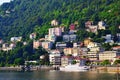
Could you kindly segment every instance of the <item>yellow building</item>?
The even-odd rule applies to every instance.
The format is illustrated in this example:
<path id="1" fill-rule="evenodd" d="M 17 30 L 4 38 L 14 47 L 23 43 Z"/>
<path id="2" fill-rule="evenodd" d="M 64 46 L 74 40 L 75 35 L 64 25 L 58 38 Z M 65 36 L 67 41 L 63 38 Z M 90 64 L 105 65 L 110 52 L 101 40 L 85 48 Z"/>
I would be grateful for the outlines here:
<path id="1" fill-rule="evenodd" d="M 114 61 L 116 56 L 119 56 L 120 55 L 120 51 L 119 53 L 116 51 L 105 51 L 101 53 L 99 53 L 99 60 L 110 60 Z"/>
<path id="2" fill-rule="evenodd" d="M 91 39 L 85 39 L 84 42 L 84 46 L 87 46 L 91 41 Z"/>
<path id="3" fill-rule="evenodd" d="M 65 55 L 69 55 L 78 56 L 80 53 L 80 49 L 78 48 L 66 48 L 65 47 L 64 52 Z"/>
<path id="4" fill-rule="evenodd" d="M 72 55 L 73 51 L 72 52 L 72 48 L 64 48 L 64 50 L 63 50 L 65 55 L 70 55 L 68 54 Z"/>

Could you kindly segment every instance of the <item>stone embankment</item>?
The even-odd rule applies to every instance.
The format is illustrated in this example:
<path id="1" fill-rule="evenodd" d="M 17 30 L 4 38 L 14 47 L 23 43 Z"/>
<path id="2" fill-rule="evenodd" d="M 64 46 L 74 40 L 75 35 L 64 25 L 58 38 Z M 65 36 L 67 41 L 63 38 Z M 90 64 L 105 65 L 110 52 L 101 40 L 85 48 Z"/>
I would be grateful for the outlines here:
<path id="1" fill-rule="evenodd" d="M 56 67 L 48 66 L 27 66 L 29 67 L 24 66 L 21 66 L 17 67 L 0 67 L 0 71 L 33 71 L 46 70 L 54 70 L 55 68 Z"/>
<path id="2" fill-rule="evenodd" d="M 101 71 L 114 72 L 120 72 L 120 67 L 97 67 L 94 69 Z"/>
<path id="3" fill-rule="evenodd" d="M 20 67 L 0 67 L 0 71 L 21 71 L 23 69 Z"/>

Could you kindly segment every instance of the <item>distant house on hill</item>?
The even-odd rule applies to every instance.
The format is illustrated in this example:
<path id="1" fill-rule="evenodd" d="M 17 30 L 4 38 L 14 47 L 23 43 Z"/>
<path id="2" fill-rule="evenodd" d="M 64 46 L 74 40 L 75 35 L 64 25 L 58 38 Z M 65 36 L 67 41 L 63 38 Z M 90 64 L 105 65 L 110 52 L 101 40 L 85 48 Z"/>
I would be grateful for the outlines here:
<path id="1" fill-rule="evenodd" d="M 98 29 L 101 30 L 105 30 L 106 29 L 106 25 L 104 21 L 99 21 L 98 24 Z"/>
<path id="2" fill-rule="evenodd" d="M 70 26 L 70 30 L 75 30 L 75 24 L 71 24 Z"/>
<path id="3" fill-rule="evenodd" d="M 11 42 L 15 42 L 23 40 L 22 39 L 22 37 L 11 37 Z"/>
<path id="4" fill-rule="evenodd" d="M 36 37 L 36 33 L 31 33 L 29 37 L 31 38 L 29 39 L 35 39 Z"/>
<path id="5" fill-rule="evenodd" d="M 62 34 L 62 28 L 61 27 L 57 27 L 55 28 L 49 28 L 49 35 L 61 36 Z"/>
<path id="6" fill-rule="evenodd" d="M 114 43 L 113 38 L 114 37 L 110 34 L 108 34 L 104 37 L 102 37 L 106 39 L 105 43 Z"/>
<path id="7" fill-rule="evenodd" d="M 74 34 L 70 34 L 72 35 L 63 35 L 63 41 L 66 42 L 72 42 L 76 40 L 77 36 Z"/>
<path id="8" fill-rule="evenodd" d="M 0 44 L 4 43 L 3 42 L 3 41 L 0 37 Z"/>
<path id="9" fill-rule="evenodd" d="M 51 26 L 58 26 L 59 22 L 58 21 L 54 19 L 54 20 L 51 21 Z"/>
<path id="10" fill-rule="evenodd" d="M 85 27 L 88 28 L 90 28 L 88 27 L 93 25 L 93 21 L 88 21 L 86 22 L 85 23 Z"/>

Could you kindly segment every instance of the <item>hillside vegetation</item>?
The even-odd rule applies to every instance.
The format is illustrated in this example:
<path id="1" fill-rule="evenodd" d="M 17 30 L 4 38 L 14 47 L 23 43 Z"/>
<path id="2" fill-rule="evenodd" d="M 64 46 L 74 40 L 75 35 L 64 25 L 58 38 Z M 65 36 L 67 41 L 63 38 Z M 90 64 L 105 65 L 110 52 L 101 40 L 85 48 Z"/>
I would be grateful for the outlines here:
<path id="1" fill-rule="evenodd" d="M 44 34 L 47 33 L 47 29 L 52 26 L 50 26 L 50 21 L 54 19 L 56 19 L 61 23 L 59 24 L 64 24 L 67 28 L 68 26 L 68 25 L 75 22 L 76 21 L 78 21 L 79 25 L 80 28 L 84 28 L 84 25 L 85 21 L 89 20 L 93 20 L 95 25 L 98 21 L 102 20 L 106 21 L 107 24 L 109 29 L 112 30 L 115 28 L 114 32 L 117 32 L 117 29 L 116 29 L 120 23 L 120 6 L 119 8 L 120 1 L 118 0 L 78 0 L 26 0 L 14 0 L 9 3 L 5 3 L 1 6 L 0 7 L 0 37 L 5 38 L 3 39 L 8 39 L 12 36 L 22 36 L 25 38 L 27 38 L 29 34 L 30 33 L 37 29 L 36 28 L 40 27 L 40 31 L 37 32 L 40 32 L 39 37 L 43 37 Z"/>

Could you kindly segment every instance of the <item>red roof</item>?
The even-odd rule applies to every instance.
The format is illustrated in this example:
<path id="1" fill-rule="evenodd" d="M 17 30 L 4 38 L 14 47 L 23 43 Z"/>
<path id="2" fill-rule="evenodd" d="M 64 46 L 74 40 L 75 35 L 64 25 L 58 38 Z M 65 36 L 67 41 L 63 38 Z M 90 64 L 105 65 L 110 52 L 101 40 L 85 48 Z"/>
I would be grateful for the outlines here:
<path id="1" fill-rule="evenodd" d="M 75 58 L 72 56 L 64 56 L 61 58 Z"/>
<path id="2" fill-rule="evenodd" d="M 113 58 L 119 58 L 120 60 L 120 56 L 116 56 L 116 57 Z"/>
<path id="3" fill-rule="evenodd" d="M 75 25 L 73 24 L 70 25 L 70 30 L 75 30 Z"/>
<path id="4" fill-rule="evenodd" d="M 120 49 L 120 46 L 116 46 L 111 49 L 116 50 Z"/>

